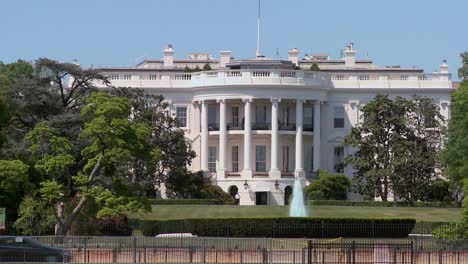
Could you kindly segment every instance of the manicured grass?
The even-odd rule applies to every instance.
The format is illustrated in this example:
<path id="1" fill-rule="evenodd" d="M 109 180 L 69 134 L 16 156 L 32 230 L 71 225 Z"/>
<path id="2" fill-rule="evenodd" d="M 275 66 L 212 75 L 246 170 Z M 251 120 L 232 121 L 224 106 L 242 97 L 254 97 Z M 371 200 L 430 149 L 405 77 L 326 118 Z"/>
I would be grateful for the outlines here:
<path id="1" fill-rule="evenodd" d="M 407 207 L 370 207 L 348 206 L 313 206 L 309 208 L 309 216 L 314 217 L 346 217 L 373 218 L 377 217 L 410 218 L 414 218 L 418 221 L 431 222 L 444 222 L 461 221 L 462 209 L 458 208 L 426 208 L 421 207 L 417 208 Z M 138 217 L 144 219 L 169 219 L 192 218 L 230 218 L 234 217 L 243 218 L 268 217 L 284 217 L 288 216 L 288 207 L 284 206 L 233 206 L 211 205 L 152 205 L 152 212 Z M 133 215 L 132 218 L 139 216 Z"/>

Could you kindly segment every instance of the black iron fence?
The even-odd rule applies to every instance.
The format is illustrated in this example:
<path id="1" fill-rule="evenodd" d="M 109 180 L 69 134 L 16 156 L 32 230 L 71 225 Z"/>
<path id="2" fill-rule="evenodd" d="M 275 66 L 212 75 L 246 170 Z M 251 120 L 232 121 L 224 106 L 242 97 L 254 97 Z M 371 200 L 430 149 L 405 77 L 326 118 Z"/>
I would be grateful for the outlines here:
<path id="1" fill-rule="evenodd" d="M 328 264 L 337 263 L 362 264 L 366 263 L 391 264 L 459 264 L 468 263 L 468 249 L 451 245 L 444 245 L 444 242 L 425 238 L 425 243 L 420 243 L 419 238 L 393 239 L 312 239 L 242 238 L 226 238 L 192 237 L 185 235 L 168 235 L 164 237 L 121 237 L 69 236 L 65 237 L 51 236 L 28 237 L 37 241 L 36 248 L 31 251 L 24 248 L 19 251 L 3 251 L 0 255 L 0 262 L 28 262 L 30 259 L 14 259 L 27 256 L 37 261 L 53 261 L 57 259 L 57 255 L 45 254 L 46 250 L 37 250 L 38 245 L 46 246 L 48 250 L 55 249 L 67 256 L 66 260 L 75 263 L 253 263 L 319 263 Z M 457 243 L 467 245 L 466 240 Z"/>

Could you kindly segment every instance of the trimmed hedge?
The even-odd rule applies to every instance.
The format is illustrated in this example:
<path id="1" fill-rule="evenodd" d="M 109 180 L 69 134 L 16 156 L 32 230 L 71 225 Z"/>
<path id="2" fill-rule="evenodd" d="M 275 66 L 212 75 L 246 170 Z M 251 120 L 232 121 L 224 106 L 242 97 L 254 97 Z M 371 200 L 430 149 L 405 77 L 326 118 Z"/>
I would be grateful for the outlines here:
<path id="1" fill-rule="evenodd" d="M 214 199 L 148 199 L 149 203 L 152 205 L 222 205 L 223 203 L 222 201 Z"/>
<path id="2" fill-rule="evenodd" d="M 139 228 L 144 236 L 154 236 L 165 233 L 191 233 L 198 236 L 213 237 L 251 237 L 294 238 L 324 238 L 353 237 L 394 238 L 407 237 L 413 228 L 416 222 L 414 219 L 386 219 L 352 218 L 295 218 L 286 217 L 282 218 L 220 218 L 198 219 L 151 220 L 139 220 Z"/>
<path id="3" fill-rule="evenodd" d="M 459 208 L 462 206 L 456 202 L 416 202 L 412 204 L 407 202 L 397 201 L 366 201 L 332 200 L 308 200 L 307 203 L 309 205 L 314 205 L 321 206 L 319 205 L 328 206 L 352 206 L 375 207 L 424 207 L 445 208 Z"/>

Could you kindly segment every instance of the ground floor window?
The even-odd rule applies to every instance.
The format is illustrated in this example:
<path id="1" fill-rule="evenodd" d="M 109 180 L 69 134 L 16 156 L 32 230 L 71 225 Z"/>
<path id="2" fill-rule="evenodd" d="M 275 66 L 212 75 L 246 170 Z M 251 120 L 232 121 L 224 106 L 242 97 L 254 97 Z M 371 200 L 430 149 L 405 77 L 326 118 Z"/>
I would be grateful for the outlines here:
<path id="1" fill-rule="evenodd" d="M 208 149 L 208 166 L 209 172 L 213 172 L 212 173 L 216 172 L 216 156 L 217 158 L 216 147 L 214 146 L 209 146 Z"/>
<path id="2" fill-rule="evenodd" d="M 256 148 L 256 172 L 266 172 L 266 146 L 264 145 L 257 145 Z"/>
<path id="3" fill-rule="evenodd" d="M 336 146 L 334 149 L 334 169 L 336 173 L 343 173 L 344 171 L 344 166 L 343 162 L 344 158 L 344 148 L 341 146 Z"/>
<path id="4" fill-rule="evenodd" d="M 239 147 L 237 146 L 232 146 L 232 172 L 238 172 L 239 170 Z"/>
<path id="5" fill-rule="evenodd" d="M 288 145 L 284 145 L 283 148 L 283 164 L 282 168 L 284 172 L 289 172 L 289 156 L 290 152 L 289 149 L 290 149 Z"/>

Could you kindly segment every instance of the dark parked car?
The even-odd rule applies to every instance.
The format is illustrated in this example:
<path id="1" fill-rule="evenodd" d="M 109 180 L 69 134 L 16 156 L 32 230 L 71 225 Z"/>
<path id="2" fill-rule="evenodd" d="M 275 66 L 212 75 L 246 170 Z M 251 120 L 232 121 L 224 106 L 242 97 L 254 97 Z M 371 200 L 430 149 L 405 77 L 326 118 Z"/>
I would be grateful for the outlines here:
<path id="1" fill-rule="evenodd" d="M 28 237 L 6 236 L 0 236 L 0 262 L 70 262 L 71 256 L 69 253 L 62 249 L 47 246 L 42 244 L 38 241 L 34 239 Z"/>

